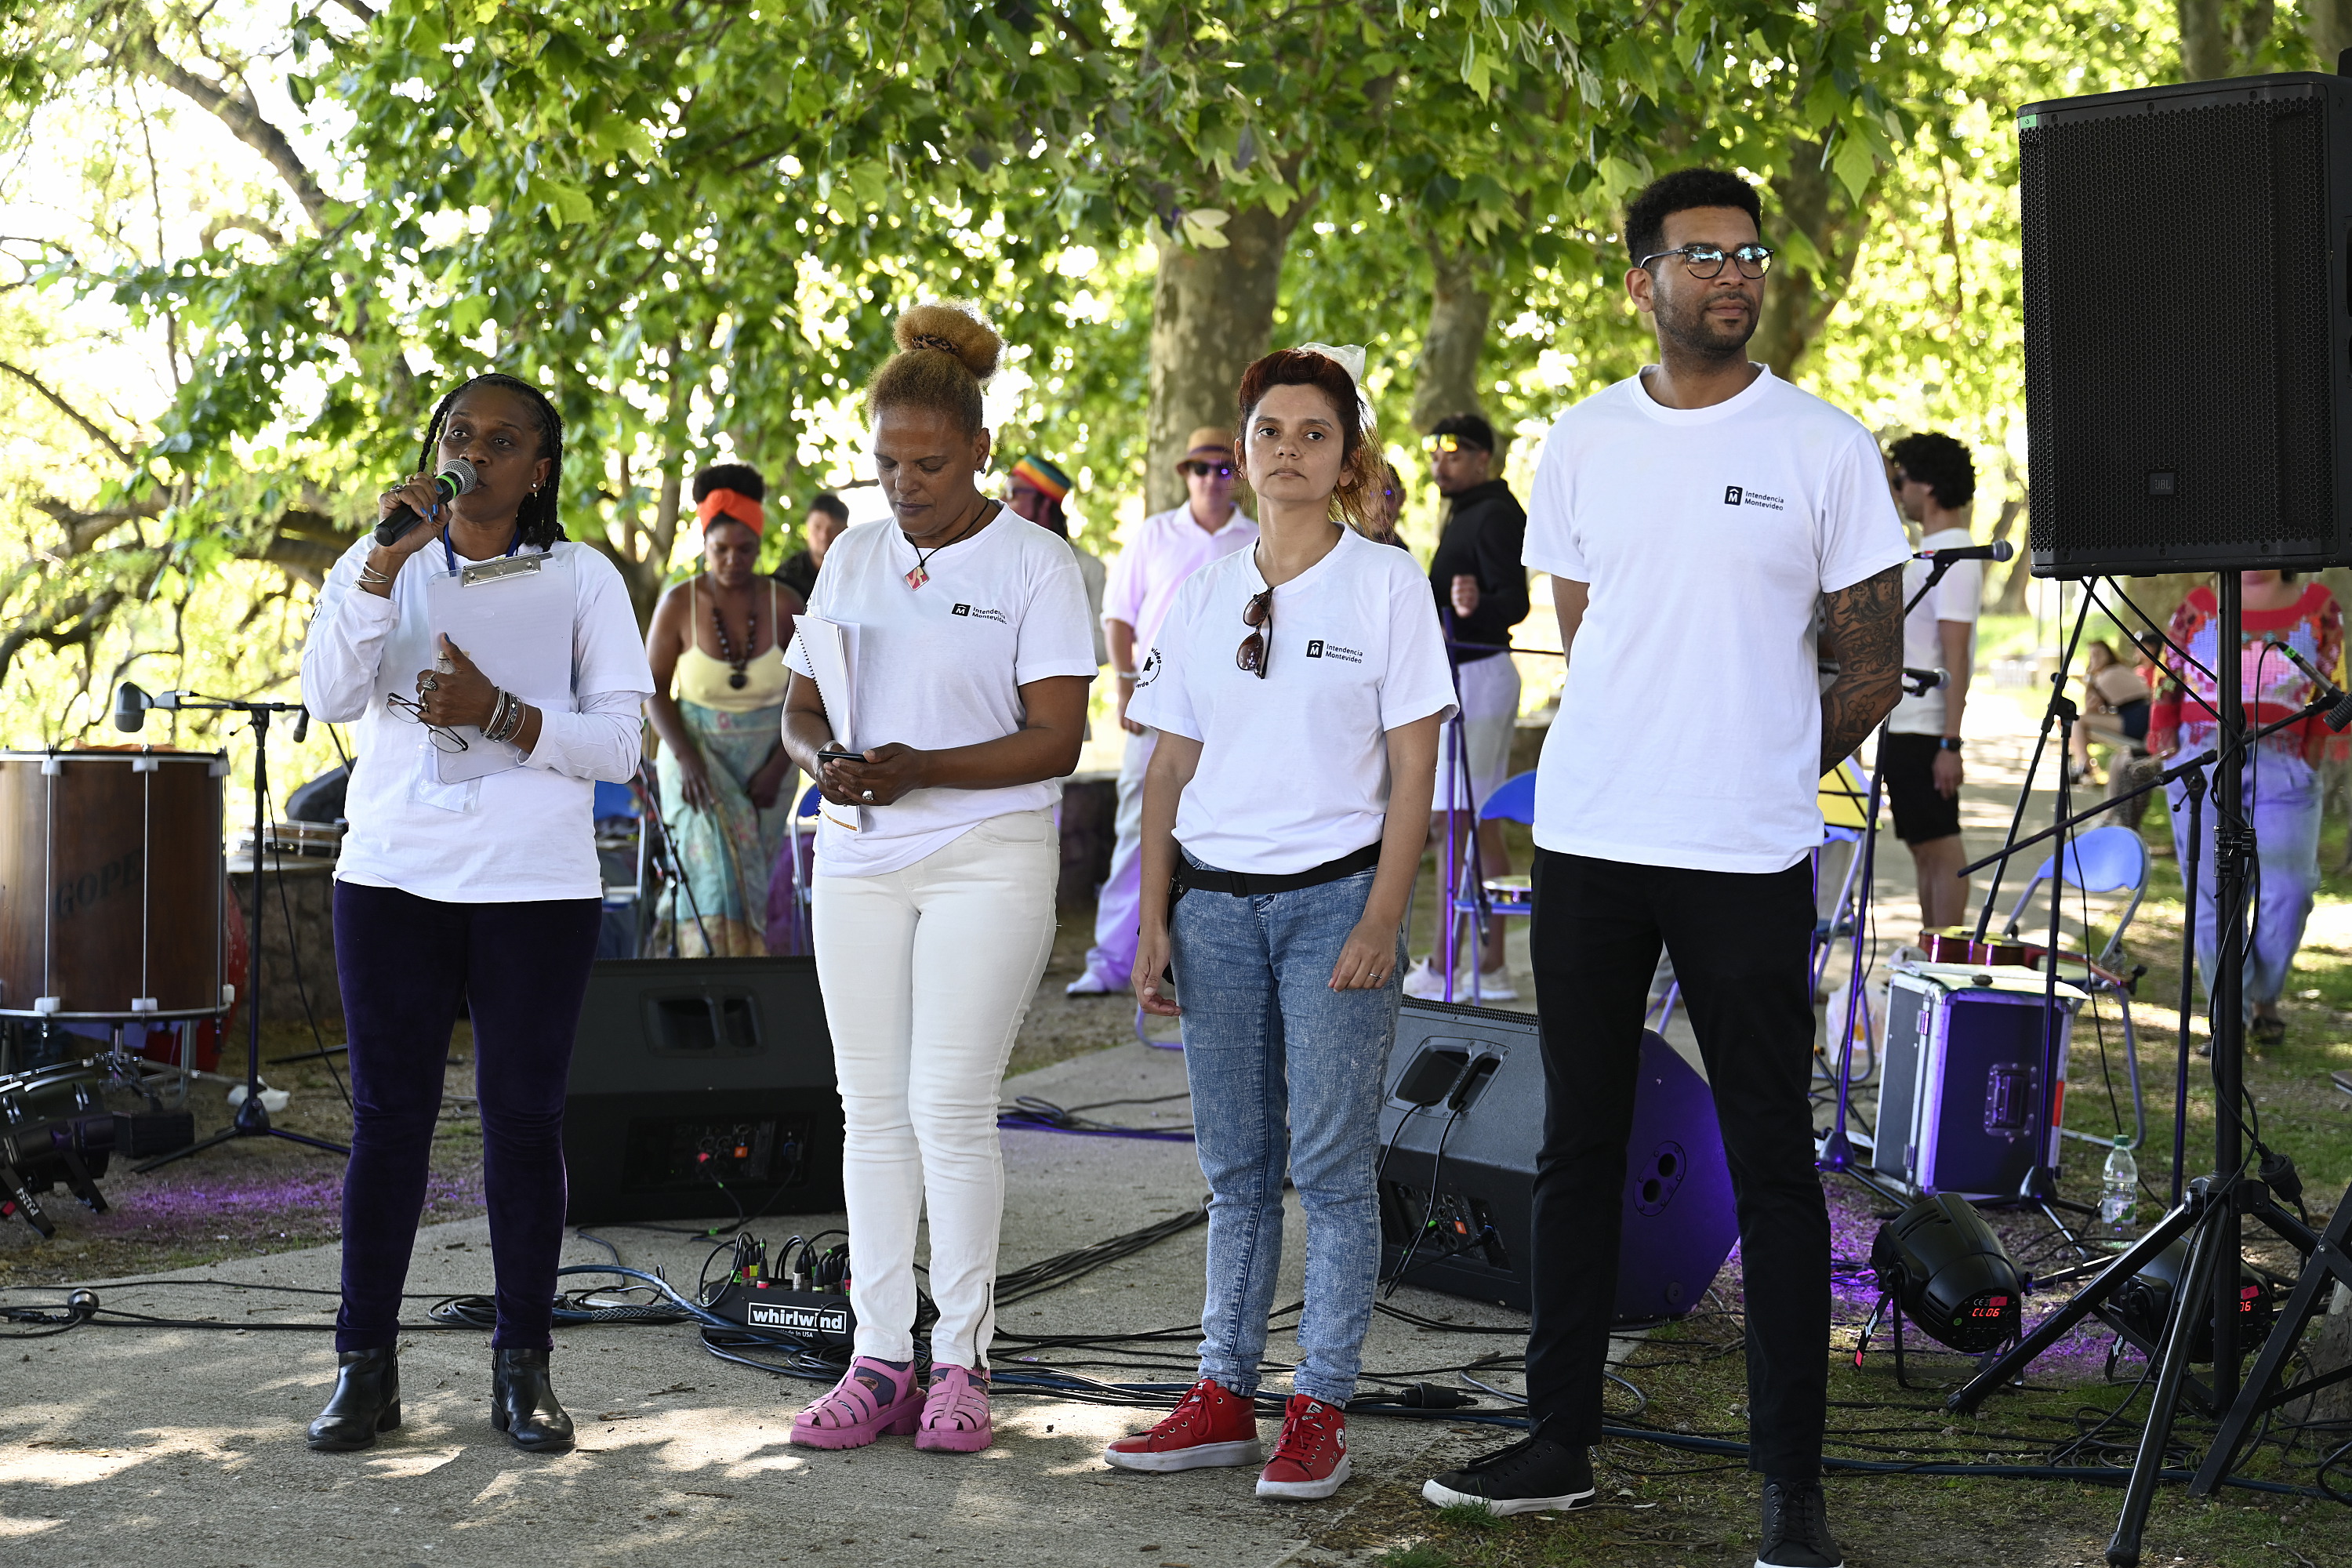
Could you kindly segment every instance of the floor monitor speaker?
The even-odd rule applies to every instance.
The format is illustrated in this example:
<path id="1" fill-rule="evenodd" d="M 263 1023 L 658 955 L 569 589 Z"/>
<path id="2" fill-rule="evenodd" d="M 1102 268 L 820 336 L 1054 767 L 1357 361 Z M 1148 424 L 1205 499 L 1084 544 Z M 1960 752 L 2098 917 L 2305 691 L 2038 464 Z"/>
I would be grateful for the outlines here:
<path id="1" fill-rule="evenodd" d="M 571 1067 L 564 1134 L 571 1223 L 732 1215 L 739 1202 L 748 1213 L 835 1213 L 843 1205 L 843 1113 L 835 1084 L 833 1053 L 813 958 L 758 958 L 606 961 L 593 964 Z"/>
<path id="2" fill-rule="evenodd" d="M 1534 1237 L 1530 1214 L 1532 1177 L 1542 1136 L 1546 1095 L 1538 1020 L 1531 1015 L 1408 1000 L 1402 1009 L 1381 1125 L 1385 1152 L 1380 1188 L 1385 1274 L 1402 1263 L 1412 1237 L 1433 1219 L 1435 1226 L 1412 1251 L 1407 1283 L 1525 1310 L 1530 1303 L 1527 1262 L 1536 1247 L 1577 1248 L 1579 1234 Z M 1658 1035 L 1644 1032 L 1624 1192 L 1615 1316 L 1623 1322 L 1679 1317 L 1696 1308 L 1738 1238 L 1732 1193 L 1712 1098 L 1705 1080 Z"/>
<path id="3" fill-rule="evenodd" d="M 2032 571 L 2039 576 L 2139 574 L 2229 566 L 2309 568 L 2352 561 L 2346 519 L 2352 490 L 2352 291 L 2346 263 L 2352 242 L 2352 80 L 2303 73 L 2172 85 L 2033 104 L 2018 111 Z"/>

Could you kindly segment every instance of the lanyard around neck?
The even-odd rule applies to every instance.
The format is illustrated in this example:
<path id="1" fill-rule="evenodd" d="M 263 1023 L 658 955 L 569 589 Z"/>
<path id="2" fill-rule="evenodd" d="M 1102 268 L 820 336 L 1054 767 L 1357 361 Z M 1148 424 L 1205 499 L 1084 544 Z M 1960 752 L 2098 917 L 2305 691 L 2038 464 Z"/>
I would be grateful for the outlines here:
<path id="1" fill-rule="evenodd" d="M 450 539 L 448 526 L 445 524 L 440 536 L 445 553 L 445 558 L 449 573 L 454 575 L 459 569 Z M 500 553 L 505 557 L 511 557 L 518 552 L 522 542 L 518 525 L 514 537 L 506 551 Z"/>

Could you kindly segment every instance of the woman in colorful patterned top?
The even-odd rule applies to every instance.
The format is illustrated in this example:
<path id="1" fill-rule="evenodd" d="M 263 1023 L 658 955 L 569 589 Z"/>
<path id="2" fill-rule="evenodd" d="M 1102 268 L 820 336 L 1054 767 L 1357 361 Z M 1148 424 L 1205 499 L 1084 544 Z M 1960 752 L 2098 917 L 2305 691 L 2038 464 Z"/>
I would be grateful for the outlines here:
<path id="1" fill-rule="evenodd" d="M 2244 813 L 2257 837 L 2260 892 L 2242 986 L 2255 1043 L 2275 1043 L 2286 1033 L 2277 1007 L 2319 883 L 2317 855 L 2323 795 L 2315 766 L 2346 744 L 2314 718 L 2277 732 L 2250 751 L 2243 762 Z M 2271 570 L 2242 572 L 2242 637 L 2238 650 L 2247 721 L 2258 726 L 2293 714 L 2314 696 L 2310 680 L 2266 643 L 2284 641 L 2316 668 L 2341 678 L 2344 618 L 2334 595 L 2317 582 L 2301 583 L 2297 572 Z M 2150 713 L 2148 747 L 2159 758 L 2204 749 L 2215 741 L 2220 629 L 2217 601 L 2211 587 L 2200 586 L 2176 610 L 2163 662 L 2168 679 Z M 2214 888 L 2210 859 L 2200 859 L 2195 946 L 2210 994 L 2215 952 Z M 2188 865 L 2185 790 L 2178 782 L 2171 788 L 2176 850 Z M 2208 855 L 2215 817 L 2209 796 L 2199 855 Z"/>

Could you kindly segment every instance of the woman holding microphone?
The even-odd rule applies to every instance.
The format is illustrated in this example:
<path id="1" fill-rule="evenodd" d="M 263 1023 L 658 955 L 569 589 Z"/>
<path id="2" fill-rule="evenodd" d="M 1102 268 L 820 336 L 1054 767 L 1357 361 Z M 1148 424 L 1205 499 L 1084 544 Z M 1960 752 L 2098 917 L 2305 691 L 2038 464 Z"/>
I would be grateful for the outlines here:
<path id="1" fill-rule="evenodd" d="M 560 1140 L 568 1063 L 600 922 L 602 886 L 591 818 L 594 781 L 633 778 L 641 754 L 640 707 L 654 687 L 624 583 L 602 554 L 564 539 L 557 502 L 562 459 L 562 420 L 545 395 L 524 381 L 493 374 L 468 380 L 436 407 L 416 474 L 380 498 L 381 517 L 408 507 L 422 520 L 389 546 L 361 539 L 331 573 L 302 656 L 303 700 L 318 719 L 360 725 L 332 918 L 347 1026 L 355 1124 L 343 1197 L 343 1253 L 336 1390 L 309 1433 L 317 1450 L 362 1449 L 402 1420 L 395 1344 L 402 1290 L 420 1215 L 449 1041 L 461 1004 L 473 1020 L 488 1213 L 497 1278 L 491 1423 L 525 1451 L 570 1451 L 573 1426 L 550 1385 L 551 1325 L 567 1190 Z M 531 650 L 541 671 L 528 699 L 499 687 L 435 621 L 451 588 L 531 609 L 554 647 Z M 446 502 L 430 477 L 452 458 L 471 463 L 478 484 Z"/>
<path id="2" fill-rule="evenodd" d="M 1247 369 L 1239 392 L 1241 468 L 1261 503 L 1259 542 L 1205 567 L 1185 584 L 1139 675 L 1129 715 L 1161 732 L 1144 791 L 1141 938 L 1131 984 L 1145 1011 L 1181 1017 L 1199 1158 L 1212 1190 L 1199 1382 L 1169 1417 L 1106 1450 L 1110 1464 L 1151 1472 L 1258 1461 L 1254 1404 L 1280 1261 L 1285 1171 L 1296 1181 L 1307 1220 L 1306 1308 L 1297 1335 L 1303 1353 L 1275 1451 L 1255 1485 L 1259 1497 L 1328 1498 L 1349 1476 L 1342 1413 L 1354 1390 L 1378 1277 L 1377 1119 L 1400 1001 L 1401 926 L 1426 832 L 1441 724 L 1455 706 L 1451 671 L 1427 584 L 1412 556 L 1357 532 L 1377 514 L 1383 477 L 1378 445 L 1356 384 L 1361 353 L 1313 346 L 1269 354 Z M 1182 1006 L 1161 995 L 1161 974 L 1172 963 Z"/>
<path id="3" fill-rule="evenodd" d="M 793 1443 L 844 1449 L 911 1432 L 919 1448 L 971 1453 L 992 1441 L 986 1372 L 1003 1182 L 995 1112 L 1004 1062 L 1052 946 L 1059 853 L 1054 810 L 1079 752 L 1094 653 L 1085 588 L 1068 543 L 1013 516 L 976 488 L 991 455 L 980 386 L 998 362 L 997 334 L 963 309 L 936 305 L 909 308 L 896 324 L 899 352 L 876 374 L 866 397 L 877 479 L 894 517 L 847 530 L 828 550 L 791 664 L 783 735 L 794 763 L 817 780 L 829 807 L 817 841 L 813 914 L 814 946 L 846 1121 L 845 1167 L 856 1355 L 841 1384 L 796 1416 Z M 859 749 L 841 753 L 807 644 L 832 625 L 854 626 L 853 704 L 837 729 Z M 916 1371 L 914 1241 L 928 1205 L 930 1291 L 940 1313 L 929 1341 L 933 1377 L 927 1392 Z"/>

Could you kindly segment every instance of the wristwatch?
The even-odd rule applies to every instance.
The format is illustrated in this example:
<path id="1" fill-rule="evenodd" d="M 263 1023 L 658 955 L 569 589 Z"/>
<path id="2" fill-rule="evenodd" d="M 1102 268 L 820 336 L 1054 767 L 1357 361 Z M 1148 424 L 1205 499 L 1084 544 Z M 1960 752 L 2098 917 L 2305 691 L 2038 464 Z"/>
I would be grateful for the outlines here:
<path id="1" fill-rule="evenodd" d="M 1962 749 L 1962 740 L 1958 737 L 1946 736 L 1938 739 L 1939 750 L 1948 752 L 1958 752 Z"/>

